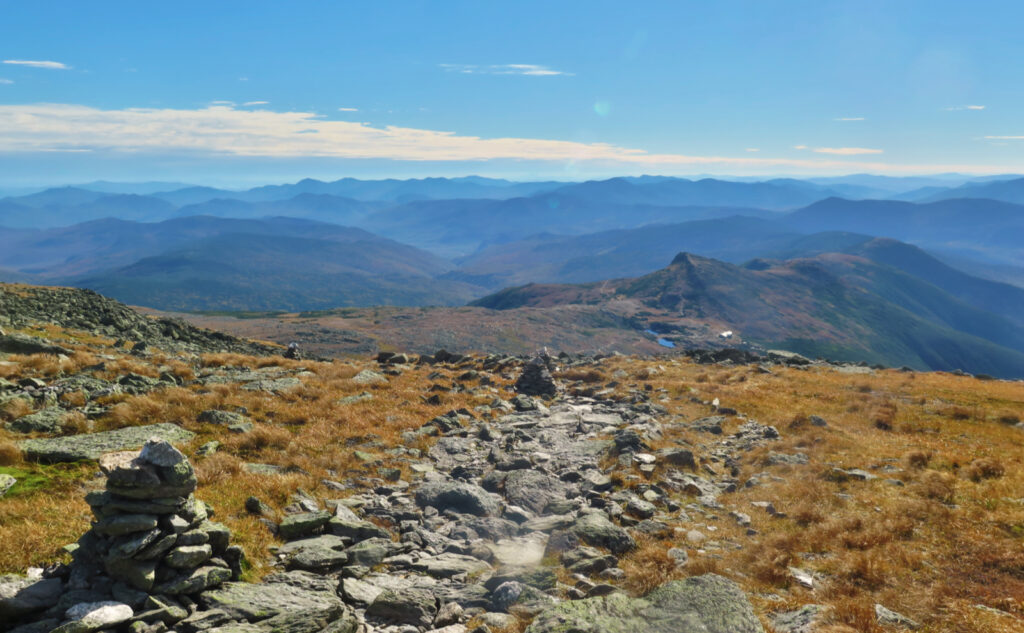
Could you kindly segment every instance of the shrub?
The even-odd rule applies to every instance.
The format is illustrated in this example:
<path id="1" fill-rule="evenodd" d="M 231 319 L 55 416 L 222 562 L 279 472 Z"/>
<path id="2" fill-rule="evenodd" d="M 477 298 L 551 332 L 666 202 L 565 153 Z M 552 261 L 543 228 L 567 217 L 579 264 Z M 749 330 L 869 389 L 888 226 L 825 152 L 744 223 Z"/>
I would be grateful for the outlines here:
<path id="1" fill-rule="evenodd" d="M 911 451 L 904 455 L 904 460 L 909 468 L 920 470 L 926 468 L 932 457 L 932 454 L 921 450 L 914 450 L 916 451 Z"/>
<path id="2" fill-rule="evenodd" d="M 985 479 L 1001 478 L 1005 472 L 1005 468 L 998 460 L 986 458 L 980 458 L 972 461 L 965 470 L 966 476 L 974 482 L 979 482 Z"/>

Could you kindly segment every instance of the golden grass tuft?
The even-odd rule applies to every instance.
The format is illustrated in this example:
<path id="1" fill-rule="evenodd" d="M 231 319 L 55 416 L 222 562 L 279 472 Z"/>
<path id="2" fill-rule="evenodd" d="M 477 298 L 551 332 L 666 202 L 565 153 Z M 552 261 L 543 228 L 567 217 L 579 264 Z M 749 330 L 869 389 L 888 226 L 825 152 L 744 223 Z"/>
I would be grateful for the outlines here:
<path id="1" fill-rule="evenodd" d="M 1005 473 L 1005 468 L 1000 461 L 990 458 L 980 458 L 972 461 L 965 470 L 964 473 L 968 478 L 975 482 L 979 482 L 985 479 L 990 479 L 1001 478 Z"/>
<path id="2" fill-rule="evenodd" d="M 22 455 L 21 451 L 16 444 L 10 441 L 0 440 L 0 466 L 12 466 L 20 464 L 22 461 Z"/>

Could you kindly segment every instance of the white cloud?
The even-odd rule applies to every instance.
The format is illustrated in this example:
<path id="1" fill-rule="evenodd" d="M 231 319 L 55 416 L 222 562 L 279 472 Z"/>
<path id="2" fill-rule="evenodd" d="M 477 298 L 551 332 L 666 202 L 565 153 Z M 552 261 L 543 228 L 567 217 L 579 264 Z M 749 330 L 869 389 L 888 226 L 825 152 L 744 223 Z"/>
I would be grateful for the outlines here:
<path id="1" fill-rule="evenodd" d="M 244 106 L 250 106 L 265 105 L 269 104 L 269 101 L 259 100 L 255 101 L 249 101 L 242 104 Z"/>
<path id="2" fill-rule="evenodd" d="M 963 106 L 958 106 L 948 107 L 944 109 L 947 111 L 961 111 L 965 110 L 978 111 L 985 110 L 987 106 L 983 105 L 965 105 Z"/>
<path id="3" fill-rule="evenodd" d="M 339 110 L 337 111 L 346 112 L 357 112 L 358 108 L 345 107 L 341 107 L 337 109 Z"/>
<path id="4" fill-rule="evenodd" d="M 745 148 L 745 151 L 748 152 L 755 153 L 753 152 L 758 152 L 761 150 L 758 148 Z"/>
<path id="5" fill-rule="evenodd" d="M 448 72 L 454 72 L 464 74 L 516 75 L 535 76 L 571 76 L 575 73 L 556 70 L 541 65 L 527 64 L 476 65 L 472 64 L 438 64 L 441 68 Z"/>
<path id="6" fill-rule="evenodd" d="M 884 150 L 853 147 L 844 147 L 836 148 L 821 147 L 817 148 L 813 148 L 813 152 L 822 154 L 843 155 L 854 155 L 877 154 L 882 154 Z"/>
<path id="7" fill-rule="evenodd" d="M 834 121 L 847 122 L 864 121 L 866 117 L 840 117 L 833 119 Z"/>
<path id="8" fill-rule="evenodd" d="M 985 139 L 992 140 L 1024 140 L 1024 135 L 989 135 L 984 137 Z"/>
<path id="9" fill-rule="evenodd" d="M 211 102 L 211 105 L 218 106 L 224 106 L 233 107 L 235 104 L 235 102 L 228 100 L 216 100 Z"/>
<path id="10" fill-rule="evenodd" d="M 799 150 L 806 150 L 810 148 L 806 145 L 796 145 L 792 147 L 794 148 L 792 149 Z"/>
<path id="11" fill-rule="evenodd" d="M 550 161 L 572 164 L 589 161 L 622 169 L 630 165 L 668 170 L 715 167 L 774 170 L 781 167 L 806 171 L 866 171 L 914 173 L 948 171 L 993 173 L 1007 168 L 960 164 L 900 165 L 819 158 L 797 159 L 746 156 L 697 156 L 674 153 L 653 154 L 644 150 L 608 144 L 531 138 L 485 138 L 444 131 L 387 126 L 379 128 L 353 121 L 330 120 L 311 112 L 277 112 L 264 109 L 242 110 L 224 105 L 192 110 L 138 108 L 105 110 L 74 104 L 32 104 L 24 105 L 0 105 L 0 153 L 60 151 L 166 154 L 187 152 L 195 155 L 294 158 L 384 159 L 407 161 L 478 161 L 501 160 Z M 843 148 L 829 150 L 839 154 L 878 153 L 882 150 Z"/>
<path id="12" fill-rule="evenodd" d="M 3 63 L 10 65 L 16 65 L 39 68 L 52 69 L 59 69 L 64 70 L 71 69 L 71 67 L 63 63 L 52 61 L 20 60 L 4 60 Z"/>
<path id="13" fill-rule="evenodd" d="M 14 83 L 13 81 L 8 79 L 2 78 L 0 78 L 0 85 L 9 85 Z"/>

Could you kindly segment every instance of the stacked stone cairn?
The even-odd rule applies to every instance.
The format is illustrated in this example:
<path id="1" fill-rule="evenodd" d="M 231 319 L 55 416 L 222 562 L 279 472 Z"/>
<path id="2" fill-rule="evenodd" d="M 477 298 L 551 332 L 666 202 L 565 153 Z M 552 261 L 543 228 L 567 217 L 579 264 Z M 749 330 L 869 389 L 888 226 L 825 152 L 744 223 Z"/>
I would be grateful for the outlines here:
<path id="1" fill-rule="evenodd" d="M 197 480 L 192 466 L 183 454 L 166 441 L 150 439 L 140 451 L 110 453 L 100 458 L 100 468 L 107 477 L 106 490 L 89 493 L 86 498 L 96 518 L 92 527 L 78 542 L 71 567 L 69 588 L 110 594 L 115 600 L 140 608 L 179 601 L 188 605 L 190 597 L 239 577 L 243 555 L 240 547 L 229 545 L 230 533 L 226 526 L 210 521 L 211 509 L 194 496 Z"/>
<path id="2" fill-rule="evenodd" d="M 558 392 L 558 387 L 549 369 L 551 362 L 550 358 L 545 354 L 534 358 L 526 364 L 521 374 L 515 383 L 515 389 L 517 393 L 529 396 L 554 397 Z"/>

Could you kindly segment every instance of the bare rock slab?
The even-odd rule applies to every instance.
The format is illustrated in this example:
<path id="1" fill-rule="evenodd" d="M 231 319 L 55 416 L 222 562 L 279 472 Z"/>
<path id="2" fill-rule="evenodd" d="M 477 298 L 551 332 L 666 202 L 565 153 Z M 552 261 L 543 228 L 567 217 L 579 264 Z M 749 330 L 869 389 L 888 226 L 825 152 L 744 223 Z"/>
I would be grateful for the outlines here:
<path id="1" fill-rule="evenodd" d="M 69 462 L 88 460 L 96 460 L 105 453 L 135 449 L 143 446 L 149 439 L 154 438 L 177 444 L 186 443 L 194 437 L 193 433 L 170 423 L 162 423 L 153 425 L 130 427 L 103 432 L 56 438 L 23 440 L 17 444 L 28 460 L 46 463 Z"/>

